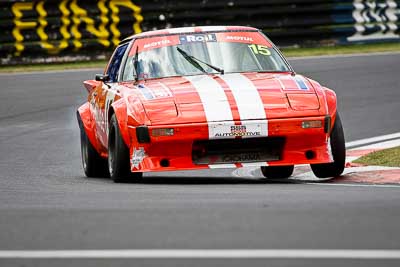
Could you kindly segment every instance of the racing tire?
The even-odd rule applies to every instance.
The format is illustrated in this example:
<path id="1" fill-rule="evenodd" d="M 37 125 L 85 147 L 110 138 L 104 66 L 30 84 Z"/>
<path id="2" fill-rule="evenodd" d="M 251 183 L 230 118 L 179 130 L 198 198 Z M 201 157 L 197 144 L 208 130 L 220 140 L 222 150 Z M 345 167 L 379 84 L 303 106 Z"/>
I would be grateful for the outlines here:
<path id="1" fill-rule="evenodd" d="M 335 122 L 330 137 L 330 146 L 333 158 L 333 162 L 331 163 L 315 164 L 311 164 L 312 172 L 313 170 L 314 175 L 320 178 L 336 177 L 341 175 L 344 172 L 346 154 L 344 134 L 342 125 L 341 120 L 337 112 Z"/>
<path id="2" fill-rule="evenodd" d="M 113 114 L 110 120 L 109 126 L 108 149 L 108 164 L 110 176 L 115 183 L 120 183 L 137 182 L 141 180 L 143 174 L 138 172 L 132 173 L 130 168 L 130 164 L 129 149 L 123 140 L 120 131 L 117 120 L 115 114 Z"/>
<path id="3" fill-rule="evenodd" d="M 109 177 L 107 162 L 106 158 L 102 158 L 90 142 L 88 137 L 84 129 L 83 123 L 78 113 L 78 120 L 80 131 L 81 147 L 81 151 L 82 165 L 86 176 L 91 178 L 94 177 Z"/>
<path id="4" fill-rule="evenodd" d="M 265 166 L 261 167 L 261 171 L 264 177 L 268 179 L 285 179 L 289 178 L 292 174 L 294 169 L 294 165 L 290 165 L 288 166 Z"/>

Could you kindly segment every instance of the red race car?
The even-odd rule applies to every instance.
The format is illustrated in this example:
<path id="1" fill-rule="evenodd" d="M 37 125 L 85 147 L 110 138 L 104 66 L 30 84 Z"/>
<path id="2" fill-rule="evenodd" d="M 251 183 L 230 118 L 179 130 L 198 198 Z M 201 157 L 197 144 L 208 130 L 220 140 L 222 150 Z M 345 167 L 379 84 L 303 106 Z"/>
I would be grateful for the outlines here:
<path id="1" fill-rule="evenodd" d="M 115 50 L 103 74 L 96 75 L 95 80 L 84 81 L 84 85 L 89 93 L 87 102 L 80 107 L 77 113 L 81 136 L 81 146 L 83 167 L 87 177 L 110 176 L 116 182 L 135 181 L 142 177 L 143 172 L 187 170 L 217 168 L 259 167 L 266 178 L 286 178 L 292 175 L 294 164 L 310 164 L 316 177 L 338 176 L 343 172 L 345 161 L 345 144 L 342 126 L 337 110 L 337 99 L 334 92 L 315 81 L 296 73 L 273 43 L 259 29 L 239 26 L 210 26 L 168 29 L 141 33 L 125 39 Z"/>

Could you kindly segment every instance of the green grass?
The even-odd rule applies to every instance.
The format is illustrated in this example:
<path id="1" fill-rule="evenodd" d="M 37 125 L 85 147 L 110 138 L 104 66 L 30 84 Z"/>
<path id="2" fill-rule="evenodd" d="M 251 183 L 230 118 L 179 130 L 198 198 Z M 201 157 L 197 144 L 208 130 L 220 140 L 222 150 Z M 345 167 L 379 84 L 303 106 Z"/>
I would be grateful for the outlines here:
<path id="1" fill-rule="evenodd" d="M 300 48 L 285 48 L 281 49 L 283 53 L 287 57 L 294 57 L 315 56 L 328 55 L 347 54 L 366 53 L 383 52 L 387 52 L 400 51 L 400 42 L 396 43 L 387 43 L 365 44 L 342 45 L 327 47 Z"/>
<path id="2" fill-rule="evenodd" d="M 332 55 L 343 54 L 366 53 L 380 52 L 399 51 L 400 53 L 400 43 L 387 43 L 367 44 L 328 46 L 309 48 L 283 48 L 282 51 L 286 57 L 304 57 L 311 56 Z M 63 63 L 53 63 L 29 65 L 0 66 L 0 73 L 25 72 L 35 71 L 58 70 L 92 68 L 104 68 L 106 65 L 106 61 L 100 60 L 96 60 L 98 61 Z"/>
<path id="3" fill-rule="evenodd" d="M 398 147 L 392 148 L 379 151 L 371 153 L 356 160 L 353 162 L 369 165 L 385 166 L 394 167 L 400 167 L 400 146 Z"/>
<path id="4" fill-rule="evenodd" d="M 108 61 L 99 60 L 94 61 L 80 62 L 57 63 L 38 64 L 24 65 L 1 66 L 0 67 L 0 73 L 25 72 L 39 71 L 56 70 L 79 69 L 90 68 L 98 68 L 103 69 L 106 65 Z"/>

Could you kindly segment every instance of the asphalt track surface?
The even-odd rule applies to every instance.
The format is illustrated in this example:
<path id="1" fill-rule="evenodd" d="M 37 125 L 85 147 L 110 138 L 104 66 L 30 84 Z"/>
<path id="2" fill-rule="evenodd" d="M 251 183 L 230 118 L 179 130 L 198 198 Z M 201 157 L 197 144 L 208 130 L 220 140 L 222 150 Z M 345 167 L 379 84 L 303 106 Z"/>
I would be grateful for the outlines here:
<path id="1" fill-rule="evenodd" d="M 198 172 L 162 173 L 147 176 L 142 184 L 115 184 L 107 179 L 89 179 L 84 177 L 80 162 L 79 135 L 75 114 L 76 108 L 85 101 L 86 93 L 80 81 L 92 78 L 98 70 L 64 72 L 0 75 L 0 246 L 0 250 L 64 250 L 101 249 L 350 249 L 400 249 L 400 188 L 352 187 L 282 183 L 268 183 L 255 179 L 234 178 L 231 174 L 232 170 L 217 170 Z M 292 64 L 299 73 L 303 73 L 336 90 L 347 141 L 398 132 L 400 125 L 400 81 L 398 71 L 400 64 L 400 54 L 354 57 L 322 58 L 291 60 Z M 313 259 L 15 259 L 0 259 L 0 266 L 262 266 L 400 266 L 400 260 Z"/>

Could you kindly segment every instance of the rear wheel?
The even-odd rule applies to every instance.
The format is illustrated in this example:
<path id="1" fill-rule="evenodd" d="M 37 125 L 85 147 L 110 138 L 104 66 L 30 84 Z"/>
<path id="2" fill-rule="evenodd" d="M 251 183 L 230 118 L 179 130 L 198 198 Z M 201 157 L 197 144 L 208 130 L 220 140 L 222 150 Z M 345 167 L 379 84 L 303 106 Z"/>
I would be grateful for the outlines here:
<path id="1" fill-rule="evenodd" d="M 290 165 L 288 166 L 265 166 L 261 167 L 261 171 L 265 178 L 270 179 L 284 179 L 289 178 L 292 174 L 294 169 L 294 165 Z"/>
<path id="2" fill-rule="evenodd" d="M 110 175 L 114 182 L 118 183 L 131 182 L 139 181 L 142 177 L 142 173 L 132 173 L 130 169 L 130 164 L 129 149 L 127 145 L 123 141 L 115 114 L 113 114 L 110 121 L 109 125 L 108 150 L 108 161 L 109 171 Z"/>
<path id="3" fill-rule="evenodd" d="M 80 129 L 81 149 L 82 164 L 84 172 L 87 177 L 109 177 L 108 169 L 107 164 L 107 160 L 101 157 L 90 142 L 88 137 L 84 129 L 84 125 L 78 113 L 78 121 Z"/>
<path id="4" fill-rule="evenodd" d="M 345 142 L 342 124 L 338 113 L 337 112 L 335 122 L 330 137 L 330 147 L 333 158 L 333 163 L 315 164 L 311 164 L 311 167 L 314 174 L 316 176 L 319 178 L 323 178 L 340 176 L 344 170 L 346 153 L 345 150 Z"/>

